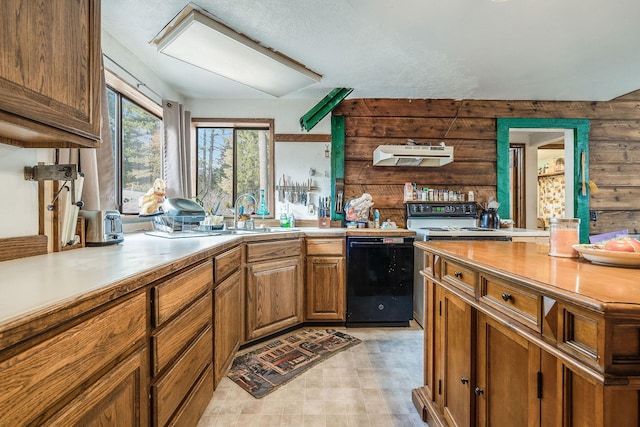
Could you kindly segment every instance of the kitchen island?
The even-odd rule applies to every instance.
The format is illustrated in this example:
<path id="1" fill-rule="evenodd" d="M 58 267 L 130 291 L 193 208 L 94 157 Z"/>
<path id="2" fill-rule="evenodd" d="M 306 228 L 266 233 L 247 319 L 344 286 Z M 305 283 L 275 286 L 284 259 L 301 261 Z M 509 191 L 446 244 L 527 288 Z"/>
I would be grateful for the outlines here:
<path id="1" fill-rule="evenodd" d="M 539 425 L 612 426 L 639 425 L 640 368 L 640 269 L 600 266 L 581 259 L 557 258 L 548 255 L 548 246 L 534 243 L 478 241 L 462 242 L 415 242 L 424 255 L 425 325 L 425 385 L 413 391 L 414 404 L 431 425 Z"/>

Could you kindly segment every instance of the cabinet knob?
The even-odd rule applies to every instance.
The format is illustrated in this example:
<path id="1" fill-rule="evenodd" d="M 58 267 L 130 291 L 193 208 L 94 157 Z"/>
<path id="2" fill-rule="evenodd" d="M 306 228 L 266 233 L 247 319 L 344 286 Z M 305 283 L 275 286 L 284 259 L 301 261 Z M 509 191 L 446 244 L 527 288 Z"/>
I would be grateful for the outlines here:
<path id="1" fill-rule="evenodd" d="M 462 277 L 462 272 L 458 271 L 455 271 L 454 274 L 455 277 L 460 278 Z"/>
<path id="2" fill-rule="evenodd" d="M 513 299 L 511 294 L 504 292 L 506 293 L 502 293 L 501 298 L 506 302 Z"/>
<path id="3" fill-rule="evenodd" d="M 479 387 L 475 387 L 474 391 L 476 395 L 478 395 L 479 397 L 479 395 L 484 393 L 484 390 L 483 389 Z"/>
<path id="4" fill-rule="evenodd" d="M 469 383 L 469 379 L 463 376 L 460 380 L 462 384 L 466 384 Z"/>

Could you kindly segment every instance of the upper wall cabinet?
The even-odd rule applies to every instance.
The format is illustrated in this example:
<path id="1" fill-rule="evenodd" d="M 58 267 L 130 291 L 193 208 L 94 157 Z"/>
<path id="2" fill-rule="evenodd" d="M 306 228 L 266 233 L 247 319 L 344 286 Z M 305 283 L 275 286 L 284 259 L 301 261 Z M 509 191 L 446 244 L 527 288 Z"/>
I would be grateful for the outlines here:
<path id="1" fill-rule="evenodd" d="M 37 148 L 72 147 L 98 147 L 100 142 L 101 69 L 100 18 L 100 0 L 3 0 L 2 11 L 0 15 L 0 117 L 0 143 Z"/>

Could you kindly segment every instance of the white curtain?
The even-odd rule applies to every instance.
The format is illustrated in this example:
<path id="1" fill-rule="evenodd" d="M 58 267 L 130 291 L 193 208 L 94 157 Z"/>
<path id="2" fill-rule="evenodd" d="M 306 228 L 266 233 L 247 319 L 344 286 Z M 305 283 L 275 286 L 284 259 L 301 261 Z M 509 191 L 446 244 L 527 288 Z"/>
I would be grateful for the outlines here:
<path id="1" fill-rule="evenodd" d="M 191 180 L 191 160 L 190 133 L 191 113 L 185 110 L 183 105 L 174 101 L 163 100 L 164 147 L 164 176 L 166 187 L 166 197 L 192 198 L 195 197 Z"/>

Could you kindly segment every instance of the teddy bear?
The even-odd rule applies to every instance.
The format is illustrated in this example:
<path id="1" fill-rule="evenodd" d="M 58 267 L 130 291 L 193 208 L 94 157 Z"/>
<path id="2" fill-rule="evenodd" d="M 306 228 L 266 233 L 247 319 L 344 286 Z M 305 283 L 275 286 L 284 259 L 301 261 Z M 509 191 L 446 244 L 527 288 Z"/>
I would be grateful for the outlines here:
<path id="1" fill-rule="evenodd" d="M 158 178 L 154 181 L 153 187 L 148 190 L 144 195 L 139 198 L 140 215 L 147 215 L 154 214 L 158 212 L 165 198 L 166 190 L 165 182 L 162 179 Z"/>

